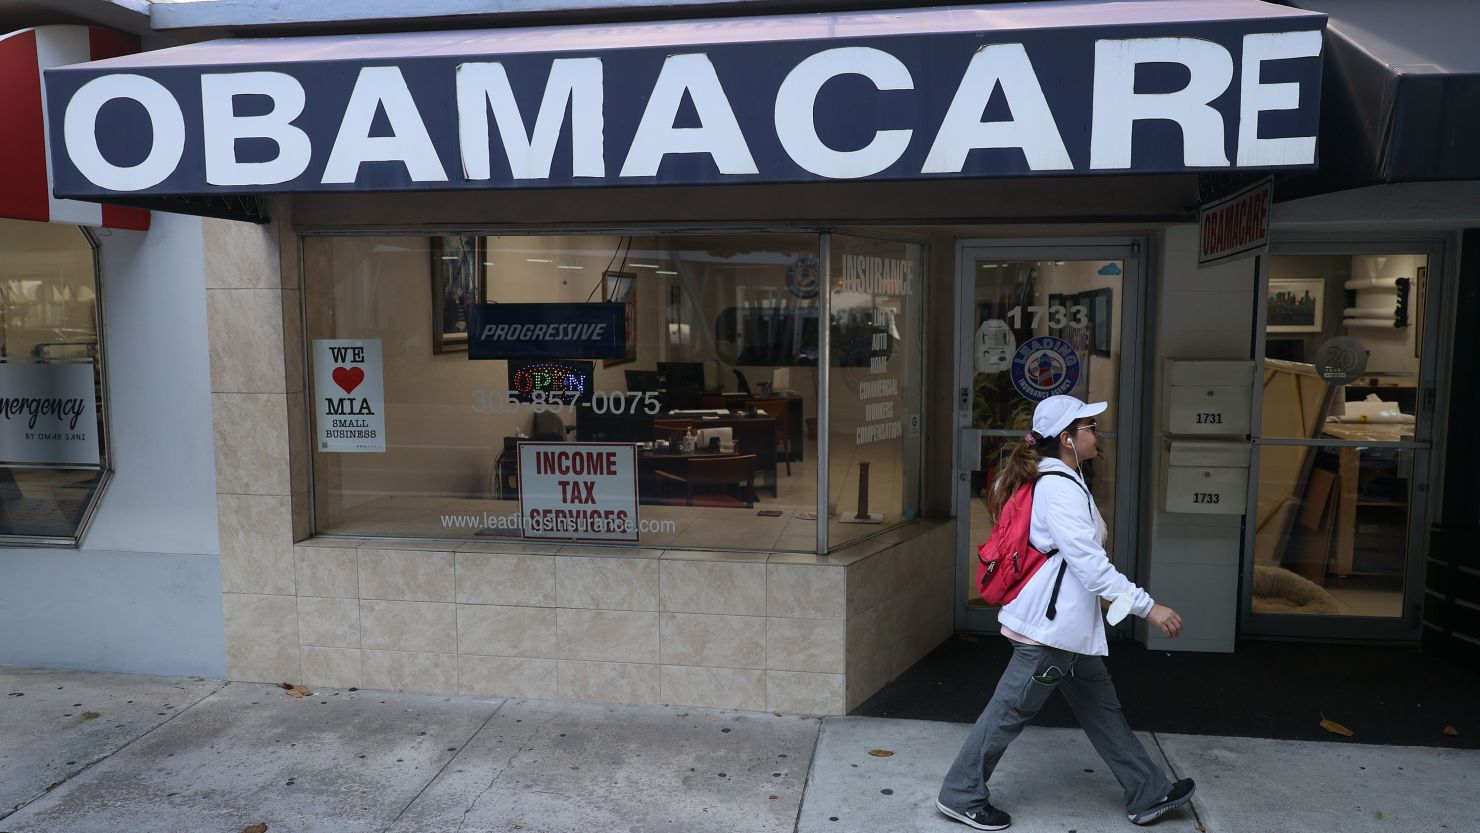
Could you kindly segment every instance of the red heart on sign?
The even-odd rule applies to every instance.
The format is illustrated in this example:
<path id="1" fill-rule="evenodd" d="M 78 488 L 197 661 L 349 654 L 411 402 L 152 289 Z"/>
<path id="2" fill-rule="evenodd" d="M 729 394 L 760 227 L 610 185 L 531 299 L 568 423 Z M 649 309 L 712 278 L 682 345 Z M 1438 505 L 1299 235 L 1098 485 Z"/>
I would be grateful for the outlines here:
<path id="1" fill-rule="evenodd" d="M 332 372 L 332 380 L 348 394 L 349 394 L 363 382 L 365 374 L 362 368 L 358 367 L 347 368 L 343 367 L 336 367 Z"/>

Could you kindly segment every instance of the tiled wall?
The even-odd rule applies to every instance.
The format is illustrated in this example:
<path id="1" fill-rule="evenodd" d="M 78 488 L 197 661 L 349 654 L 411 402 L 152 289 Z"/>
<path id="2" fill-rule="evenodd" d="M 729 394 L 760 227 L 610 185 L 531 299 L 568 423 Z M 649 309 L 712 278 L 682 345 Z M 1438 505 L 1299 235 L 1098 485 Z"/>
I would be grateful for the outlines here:
<path id="1" fill-rule="evenodd" d="M 953 526 L 948 522 L 920 521 L 829 557 L 516 544 L 309 539 L 307 441 L 302 412 L 303 366 L 295 241 L 277 228 L 207 220 L 208 298 L 228 676 L 235 680 L 479 695 L 687 705 L 812 714 L 841 714 L 857 705 L 951 634 Z"/>

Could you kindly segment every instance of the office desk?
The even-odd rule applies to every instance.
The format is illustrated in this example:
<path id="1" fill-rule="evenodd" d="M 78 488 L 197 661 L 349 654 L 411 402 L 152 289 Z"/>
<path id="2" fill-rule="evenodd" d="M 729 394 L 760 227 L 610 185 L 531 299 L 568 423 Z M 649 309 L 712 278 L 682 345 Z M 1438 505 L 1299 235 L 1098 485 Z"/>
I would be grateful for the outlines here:
<path id="1" fill-rule="evenodd" d="M 739 453 L 757 455 L 756 467 L 764 487 L 777 496 L 777 464 L 779 457 L 775 437 L 775 419 L 767 416 L 743 416 L 735 414 L 706 418 L 682 414 L 597 414 L 587 405 L 580 405 L 577 410 L 576 433 L 578 441 L 601 442 L 649 442 L 655 440 L 653 420 L 688 420 L 697 428 L 729 427 Z"/>

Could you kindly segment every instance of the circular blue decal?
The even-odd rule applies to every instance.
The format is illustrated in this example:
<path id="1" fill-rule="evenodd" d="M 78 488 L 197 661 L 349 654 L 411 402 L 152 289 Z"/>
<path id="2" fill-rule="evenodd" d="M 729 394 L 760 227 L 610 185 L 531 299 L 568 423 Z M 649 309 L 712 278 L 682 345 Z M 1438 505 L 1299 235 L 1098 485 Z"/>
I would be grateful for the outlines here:
<path id="1" fill-rule="evenodd" d="M 812 258 L 800 258 L 791 265 L 785 274 L 785 286 L 790 293 L 801 299 L 809 299 L 817 297 L 820 287 L 820 267 L 818 261 Z"/>
<path id="2" fill-rule="evenodd" d="M 1081 375 L 1080 358 L 1070 344 L 1059 338 L 1044 336 L 1029 339 L 1019 347 L 1014 356 L 1010 369 L 1010 377 L 1015 388 L 1026 398 L 1039 401 L 1055 395 L 1066 394 L 1074 388 Z"/>

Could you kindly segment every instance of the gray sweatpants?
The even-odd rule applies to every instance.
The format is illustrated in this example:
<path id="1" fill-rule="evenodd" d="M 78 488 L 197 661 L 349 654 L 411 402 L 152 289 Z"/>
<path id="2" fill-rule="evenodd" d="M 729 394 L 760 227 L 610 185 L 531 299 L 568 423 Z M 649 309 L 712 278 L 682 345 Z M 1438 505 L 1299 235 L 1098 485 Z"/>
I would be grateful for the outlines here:
<path id="1" fill-rule="evenodd" d="M 940 802 L 958 811 L 979 811 L 989 800 L 987 783 L 1006 749 L 1057 688 L 1062 691 L 1078 721 L 1123 788 L 1127 812 L 1134 814 L 1154 805 L 1169 793 L 1171 785 L 1164 771 L 1153 762 L 1128 725 L 1102 659 L 1045 646 L 1032 646 L 1014 642 L 1013 656 L 990 701 L 970 731 L 939 792 Z"/>

